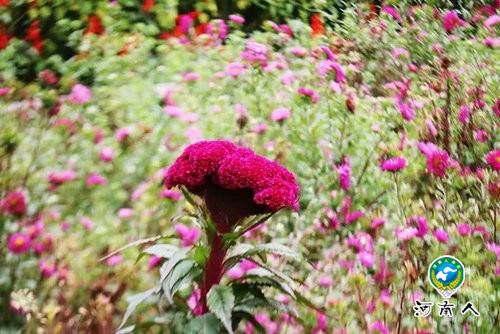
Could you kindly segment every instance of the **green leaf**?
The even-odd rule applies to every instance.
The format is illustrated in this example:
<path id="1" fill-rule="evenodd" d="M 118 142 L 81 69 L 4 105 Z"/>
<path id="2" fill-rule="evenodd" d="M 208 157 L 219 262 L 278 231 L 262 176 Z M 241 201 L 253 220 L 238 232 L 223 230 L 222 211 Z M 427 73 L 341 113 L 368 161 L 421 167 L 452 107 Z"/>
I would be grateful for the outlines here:
<path id="1" fill-rule="evenodd" d="M 139 304 L 146 300 L 147 299 L 156 292 L 156 288 L 153 288 L 138 294 L 133 295 L 127 298 L 128 305 L 125 313 L 122 320 L 121 324 L 120 324 L 118 329 L 120 330 L 125 323 L 135 310 Z M 126 327 L 128 328 L 122 329 L 125 330 L 131 327 Z"/>
<path id="2" fill-rule="evenodd" d="M 230 287 L 221 285 L 214 285 L 210 290 L 207 295 L 207 305 L 210 311 L 214 313 L 221 321 L 229 333 L 232 334 L 231 316 L 232 310 L 234 306 L 235 298 L 232 290 Z"/>
<path id="3" fill-rule="evenodd" d="M 126 327 L 117 331 L 116 334 L 127 334 L 132 333 L 135 328 L 135 325 L 131 325 L 131 326 Z"/>
<path id="4" fill-rule="evenodd" d="M 261 255 L 270 253 L 288 257 L 297 262 L 301 260 L 301 255 L 290 248 L 284 245 L 277 243 L 270 243 L 266 244 L 256 245 L 244 244 L 240 244 L 235 247 L 230 251 L 226 260 L 226 268 L 229 268 L 244 258 L 249 258 L 255 255 L 259 255 L 259 257 L 264 257 Z"/>
<path id="5" fill-rule="evenodd" d="M 182 285 L 185 282 L 191 277 L 192 272 L 195 267 L 195 262 L 191 260 L 183 260 L 176 265 L 167 276 L 163 282 L 163 290 L 166 296 L 169 303 L 173 303 L 173 297 L 177 291 Z"/>
<path id="6" fill-rule="evenodd" d="M 173 253 L 169 260 L 162 265 L 160 269 L 160 284 L 162 284 L 165 279 L 179 262 L 184 259 L 185 259 L 189 250 L 190 249 L 186 249 L 182 248 L 183 249 L 179 249 Z"/>
<path id="7" fill-rule="evenodd" d="M 204 315 L 193 319 L 188 323 L 186 333 L 195 334 L 220 334 L 220 324 L 216 316 L 212 313 L 208 313 Z"/>
<path id="8" fill-rule="evenodd" d="M 147 254 L 152 255 L 159 257 L 168 259 L 169 258 L 179 249 L 177 246 L 166 244 L 156 244 L 145 249 L 143 252 Z"/>

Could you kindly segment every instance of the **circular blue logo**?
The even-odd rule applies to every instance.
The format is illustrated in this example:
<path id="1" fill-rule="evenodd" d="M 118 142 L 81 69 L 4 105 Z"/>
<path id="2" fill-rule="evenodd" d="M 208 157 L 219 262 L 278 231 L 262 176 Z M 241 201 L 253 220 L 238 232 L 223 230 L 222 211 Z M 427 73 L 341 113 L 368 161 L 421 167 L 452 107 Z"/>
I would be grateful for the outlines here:
<path id="1" fill-rule="evenodd" d="M 446 262 L 439 265 L 438 266 L 436 270 L 436 278 L 440 281 L 446 285 L 455 280 L 458 274 L 459 269 L 454 265 L 450 263 Z"/>

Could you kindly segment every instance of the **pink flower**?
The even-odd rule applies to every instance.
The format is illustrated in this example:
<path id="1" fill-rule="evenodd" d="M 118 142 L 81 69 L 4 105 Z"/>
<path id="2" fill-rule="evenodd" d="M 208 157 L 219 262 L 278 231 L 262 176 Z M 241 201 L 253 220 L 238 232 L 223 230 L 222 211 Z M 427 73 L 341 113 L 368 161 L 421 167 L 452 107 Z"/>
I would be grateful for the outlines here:
<path id="1" fill-rule="evenodd" d="M 21 233 L 17 232 L 19 233 L 14 233 L 9 236 L 7 242 L 7 246 L 10 252 L 14 254 L 20 254 L 28 252 L 31 246 L 31 239 L 29 235 L 24 233 Z"/>
<path id="2" fill-rule="evenodd" d="M 363 266 L 367 268 L 371 268 L 374 266 L 375 262 L 375 255 L 372 253 L 364 251 L 363 251 L 358 254 L 358 258 L 360 262 Z"/>
<path id="3" fill-rule="evenodd" d="M 447 232 L 443 229 L 441 228 L 437 228 L 433 233 L 433 234 L 437 241 L 441 242 L 439 243 L 445 243 L 445 245 L 448 241 L 448 236 Z"/>
<path id="4" fill-rule="evenodd" d="M 151 256 L 148 260 L 148 267 L 150 270 L 157 267 L 161 264 L 163 258 L 155 256 Z"/>
<path id="5" fill-rule="evenodd" d="M 194 72 L 188 72 L 184 74 L 183 77 L 184 80 L 189 82 L 198 81 L 200 79 L 200 75 L 198 73 Z"/>
<path id="6" fill-rule="evenodd" d="M 486 162 L 496 171 L 500 170 L 500 150 L 496 149 L 498 150 L 493 150 L 489 152 L 486 156 Z"/>
<path id="7" fill-rule="evenodd" d="M 44 223 L 42 219 L 39 219 L 32 224 L 31 224 L 26 227 L 26 231 L 30 236 L 33 239 L 37 237 L 42 234 L 45 229 Z"/>
<path id="8" fill-rule="evenodd" d="M 348 225 L 356 221 L 362 217 L 364 216 L 364 214 L 363 212 L 358 210 L 359 211 L 355 211 L 349 212 L 345 215 L 344 221 L 345 219 L 345 224 Z"/>
<path id="9" fill-rule="evenodd" d="M 382 289 L 380 293 L 380 297 L 379 297 L 382 304 L 390 306 L 392 304 L 391 297 L 389 290 L 386 288 L 384 289 Z"/>
<path id="10" fill-rule="evenodd" d="M 48 177 L 49 181 L 52 185 L 53 186 L 58 186 L 66 182 L 73 181 L 76 177 L 76 173 L 72 170 L 62 170 L 64 171 L 50 173 Z"/>
<path id="11" fill-rule="evenodd" d="M 399 171 L 403 169 L 407 166 L 407 162 L 405 158 L 400 156 L 396 156 L 382 161 L 380 164 L 380 168 L 384 171 L 395 172 Z"/>
<path id="12" fill-rule="evenodd" d="M 406 121 L 410 121 L 414 119 L 415 117 L 415 109 L 413 103 L 410 101 L 406 101 L 398 95 L 396 98 L 396 106 L 399 111 L 403 117 Z"/>
<path id="13" fill-rule="evenodd" d="M 347 239 L 346 243 L 348 247 L 356 249 L 359 252 L 365 252 L 372 253 L 374 250 L 374 246 L 373 239 L 369 234 L 365 232 L 359 231 L 352 235 Z"/>
<path id="14" fill-rule="evenodd" d="M 8 87 L 0 87 L 0 96 L 4 96 L 9 94 L 11 91 L 12 90 Z"/>
<path id="15" fill-rule="evenodd" d="M 88 217 L 85 216 L 80 218 L 80 224 L 87 230 L 91 230 L 93 228 L 94 224 L 94 222 Z"/>
<path id="16" fill-rule="evenodd" d="M 81 84 L 77 84 L 72 87 L 72 89 L 69 98 L 70 101 L 75 104 L 83 104 L 87 102 L 91 99 L 92 95 L 91 90 L 87 87 Z"/>
<path id="17" fill-rule="evenodd" d="M 170 199 L 176 201 L 181 200 L 179 199 L 183 196 L 182 195 L 180 192 L 164 188 L 161 192 L 160 195 L 161 198 Z"/>
<path id="18" fill-rule="evenodd" d="M 500 16 L 495 14 L 487 18 L 483 23 L 486 28 L 490 28 L 500 23 Z"/>
<path id="19" fill-rule="evenodd" d="M 181 224 L 175 224 L 175 229 L 177 233 L 181 239 L 182 246 L 187 247 L 189 247 L 195 244 L 198 240 L 201 234 L 201 232 L 199 228 L 195 227 L 190 228 L 185 225 Z"/>
<path id="20" fill-rule="evenodd" d="M 333 283 L 333 279 L 331 277 L 327 276 L 321 276 L 319 279 L 318 283 L 321 287 L 325 288 L 329 288 Z"/>
<path id="21" fill-rule="evenodd" d="M 407 49 L 403 48 L 396 48 L 392 50 L 392 56 L 397 59 L 398 58 L 408 58 L 409 56 L 409 52 Z"/>
<path id="22" fill-rule="evenodd" d="M 122 219 L 126 219 L 131 218 L 134 212 L 132 208 L 120 208 L 118 211 L 118 217 Z"/>
<path id="23" fill-rule="evenodd" d="M 108 183 L 107 179 L 103 176 L 97 173 L 92 173 L 87 177 L 86 181 L 86 185 L 89 187 L 99 185 L 104 185 Z"/>
<path id="24" fill-rule="evenodd" d="M 307 50 L 305 48 L 298 46 L 291 48 L 292 55 L 293 54 L 295 56 L 300 58 L 305 56 L 307 54 Z"/>
<path id="25" fill-rule="evenodd" d="M 423 238 L 428 232 L 428 224 L 426 218 L 422 216 L 414 216 L 416 217 L 411 217 L 409 220 L 409 224 L 412 224 L 416 226 L 417 230 L 416 236 L 420 238 Z"/>
<path id="26" fill-rule="evenodd" d="M 45 252 L 49 253 L 53 251 L 54 247 L 55 238 L 51 235 L 49 234 L 45 234 L 41 239 L 33 241 L 32 247 L 36 254 L 39 255 Z"/>
<path id="27" fill-rule="evenodd" d="M 239 62 L 234 62 L 227 65 L 226 66 L 225 71 L 226 75 L 236 78 L 243 74 L 245 72 L 246 68 L 247 67 L 243 64 Z"/>
<path id="28" fill-rule="evenodd" d="M 457 225 L 457 230 L 459 234 L 459 235 L 464 236 L 470 235 L 472 232 L 472 228 L 469 224 L 463 223 Z"/>
<path id="29" fill-rule="evenodd" d="M 312 333 L 313 334 L 317 334 L 326 333 L 328 320 L 325 314 L 321 312 L 317 312 L 316 315 L 316 326 L 313 328 Z"/>
<path id="30" fill-rule="evenodd" d="M 464 124 L 468 123 L 470 116 L 470 109 L 468 106 L 464 105 L 460 107 L 458 119 L 459 118 L 460 123 Z"/>
<path id="31" fill-rule="evenodd" d="M 481 129 L 478 129 L 474 131 L 474 137 L 478 142 L 483 143 L 488 140 L 489 136 L 487 132 L 485 130 Z"/>
<path id="32" fill-rule="evenodd" d="M 386 13 L 387 14 L 397 21 L 401 21 L 401 17 L 397 9 L 392 6 L 386 5 L 385 4 L 382 8 L 382 12 Z"/>
<path id="33" fill-rule="evenodd" d="M 450 162 L 450 158 L 448 153 L 446 151 L 439 148 L 432 143 L 419 143 L 418 146 L 419 150 L 424 154 L 427 160 L 427 168 L 428 172 L 438 177 L 443 177 L 445 174 Z"/>
<path id="34" fill-rule="evenodd" d="M 104 162 L 111 162 L 114 158 L 114 152 L 112 148 L 110 147 L 106 147 L 102 149 L 99 155 L 100 159 Z"/>
<path id="35" fill-rule="evenodd" d="M 120 264 L 122 261 L 123 260 L 121 255 L 117 254 L 110 257 L 106 260 L 107 265 L 110 267 L 114 267 Z"/>
<path id="36" fill-rule="evenodd" d="M 40 260 L 39 263 L 39 269 L 40 273 L 43 278 L 49 278 L 53 276 L 53 275 L 57 273 L 57 268 L 55 264 L 51 263 L 48 262 L 44 260 Z"/>
<path id="37" fill-rule="evenodd" d="M 488 47 L 491 48 L 496 48 L 500 47 L 500 38 L 495 38 L 489 37 L 485 39 L 484 38 L 483 44 Z"/>
<path id="38" fill-rule="evenodd" d="M 275 122 L 277 122 L 281 123 L 285 120 L 290 117 L 290 110 L 287 108 L 281 107 L 274 110 L 271 115 L 271 119 Z"/>
<path id="39" fill-rule="evenodd" d="M 255 42 L 256 41 L 248 40 L 244 50 L 241 54 L 241 58 L 251 63 L 256 63 L 262 65 L 260 66 L 265 66 L 267 63 L 267 56 L 268 50 L 266 45 Z"/>
<path id="40" fill-rule="evenodd" d="M 27 212 L 27 207 L 26 198 L 23 192 L 19 191 L 9 191 L 6 195 L 0 202 L 0 212 L 6 215 L 11 215 L 18 216 L 22 215 Z"/>
<path id="41" fill-rule="evenodd" d="M 349 158 L 345 157 L 343 163 L 337 166 L 336 168 L 338 175 L 341 187 L 344 191 L 348 191 L 351 187 L 351 171 L 350 162 Z"/>
<path id="42" fill-rule="evenodd" d="M 227 271 L 227 275 L 230 279 L 235 280 L 239 279 L 243 277 L 245 273 L 244 272 L 239 266 L 234 266 L 236 267 L 233 267 Z"/>
<path id="43" fill-rule="evenodd" d="M 396 227 L 395 234 L 396 238 L 401 241 L 407 241 L 417 236 L 418 232 L 418 231 L 416 228 L 412 227 L 408 228 L 404 228 L 398 227 L 397 229 Z"/>
<path id="44" fill-rule="evenodd" d="M 310 88 L 304 87 L 300 87 L 297 92 L 299 93 L 297 94 L 307 97 L 309 97 L 312 103 L 316 103 L 319 101 L 320 97 L 319 93 Z"/>
<path id="45" fill-rule="evenodd" d="M 192 192 L 203 198 L 215 224 L 221 232 L 227 231 L 243 217 L 277 211 L 285 207 L 298 209 L 298 200 L 299 188 L 294 175 L 277 163 L 257 155 L 249 149 L 237 146 L 228 141 L 216 140 L 218 141 L 202 141 L 188 146 L 168 170 L 165 182 L 168 188 L 178 185 L 184 185 Z"/>
<path id="46" fill-rule="evenodd" d="M 369 334 L 389 334 L 390 332 L 388 328 L 382 321 L 378 320 L 369 325 Z"/>
<path id="47" fill-rule="evenodd" d="M 385 219 L 380 217 L 377 217 L 372 220 L 370 225 L 372 229 L 377 229 L 382 226 L 385 225 Z"/>
<path id="48" fill-rule="evenodd" d="M 131 131 L 128 127 L 124 127 L 118 129 L 115 134 L 116 140 L 121 143 L 123 143 L 130 135 Z"/>
<path id="49" fill-rule="evenodd" d="M 463 26 L 467 23 L 460 18 L 455 10 L 451 10 L 446 13 L 443 18 L 443 26 L 445 30 L 449 33 L 453 31 L 453 30 L 458 27 Z"/>
<path id="50" fill-rule="evenodd" d="M 202 306 L 200 302 L 201 298 L 201 290 L 198 288 L 194 290 L 190 296 L 187 301 L 187 304 L 191 311 L 194 316 L 197 316 L 202 314 L 203 310 L 202 311 Z"/>
<path id="51" fill-rule="evenodd" d="M 228 17 L 231 22 L 242 25 L 245 23 L 245 18 L 240 15 L 236 14 L 232 14 Z"/>

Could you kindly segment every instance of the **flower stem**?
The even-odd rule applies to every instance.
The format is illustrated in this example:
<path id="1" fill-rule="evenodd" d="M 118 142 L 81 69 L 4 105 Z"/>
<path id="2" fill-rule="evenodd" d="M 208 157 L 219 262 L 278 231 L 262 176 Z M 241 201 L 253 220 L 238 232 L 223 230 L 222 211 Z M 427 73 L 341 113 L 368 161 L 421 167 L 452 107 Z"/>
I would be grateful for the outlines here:
<path id="1" fill-rule="evenodd" d="M 208 313 L 207 299 L 207 295 L 213 285 L 215 285 L 219 283 L 223 275 L 224 271 L 223 263 L 227 250 L 225 247 L 223 240 L 223 234 L 215 233 L 211 243 L 211 248 L 209 256 L 205 265 L 204 272 L 204 279 L 203 284 L 201 290 L 201 298 L 202 314 Z"/>

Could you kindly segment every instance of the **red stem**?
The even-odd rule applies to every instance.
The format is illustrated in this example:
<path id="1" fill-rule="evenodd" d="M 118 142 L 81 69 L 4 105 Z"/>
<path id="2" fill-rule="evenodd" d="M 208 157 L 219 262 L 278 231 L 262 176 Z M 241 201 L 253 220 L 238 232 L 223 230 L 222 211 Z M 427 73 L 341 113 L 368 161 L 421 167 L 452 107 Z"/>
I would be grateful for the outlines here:
<path id="1" fill-rule="evenodd" d="M 224 246 L 222 235 L 215 233 L 211 246 L 211 250 L 207 261 L 204 270 L 204 280 L 203 284 L 201 288 L 201 300 L 202 314 L 208 313 L 207 300 L 207 295 L 211 287 L 219 283 L 223 275 L 224 271 L 223 262 L 227 251 Z"/>

